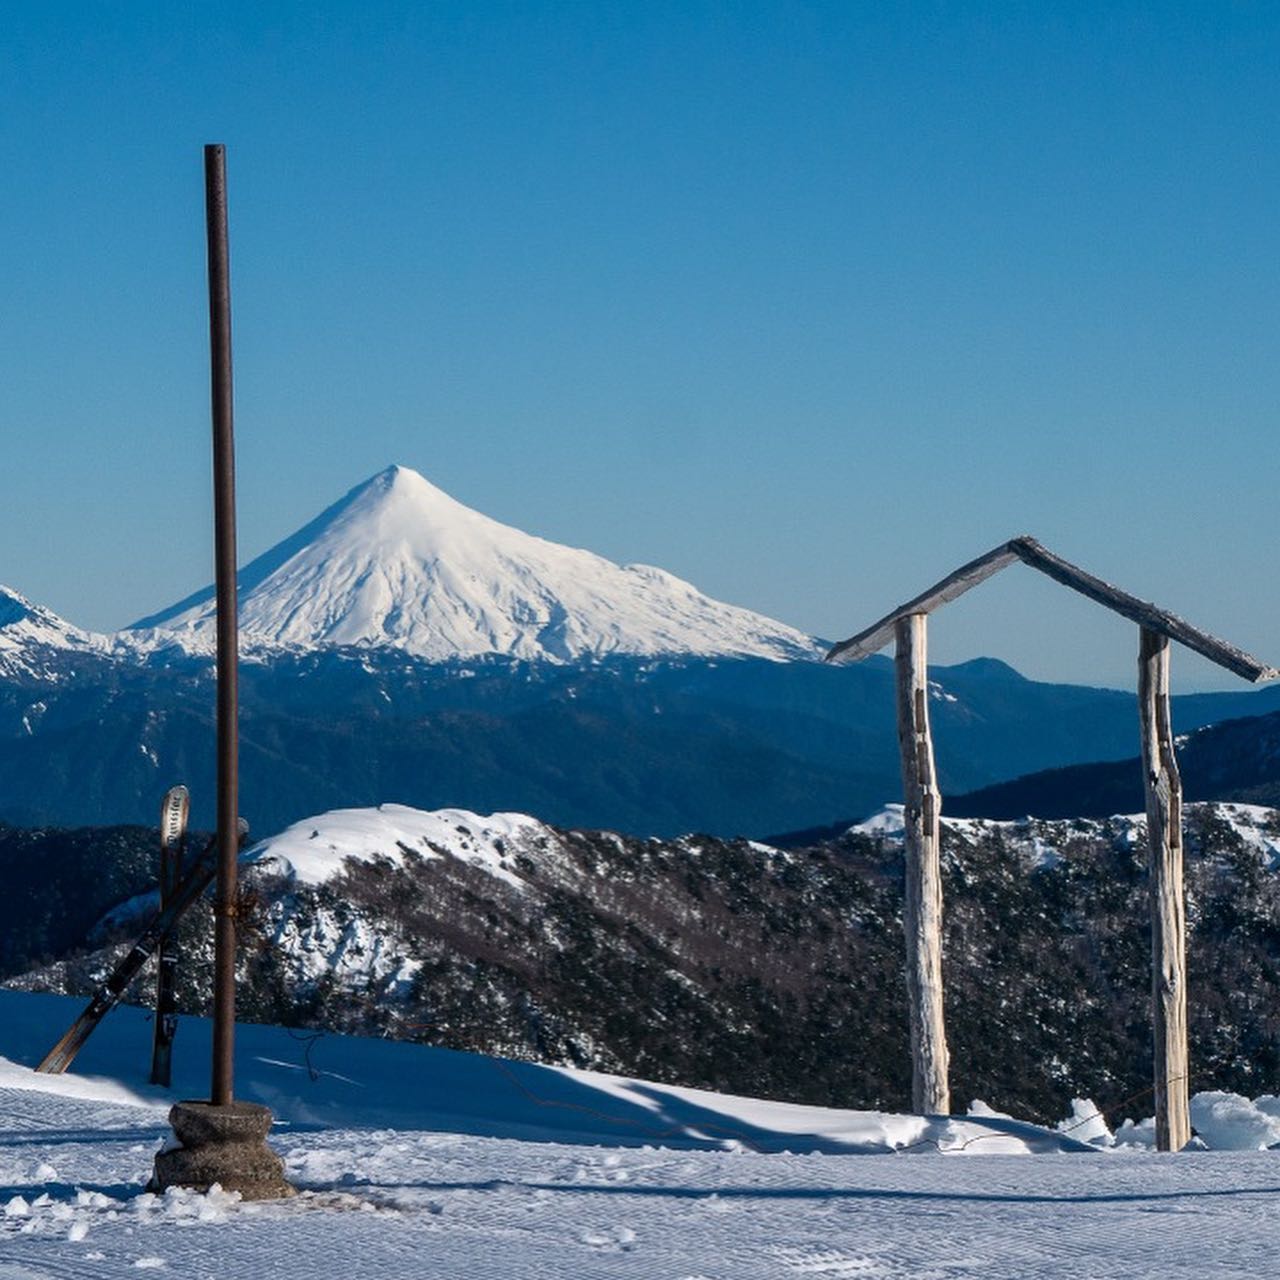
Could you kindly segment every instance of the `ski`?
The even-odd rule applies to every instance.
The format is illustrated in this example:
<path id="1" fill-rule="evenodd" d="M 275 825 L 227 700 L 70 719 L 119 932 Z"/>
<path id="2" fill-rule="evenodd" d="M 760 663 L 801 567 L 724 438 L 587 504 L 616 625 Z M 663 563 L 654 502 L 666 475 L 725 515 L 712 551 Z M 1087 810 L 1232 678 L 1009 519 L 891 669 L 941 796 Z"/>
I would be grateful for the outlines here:
<path id="1" fill-rule="evenodd" d="M 127 987 L 179 919 L 199 898 L 216 877 L 216 836 L 210 840 L 172 893 L 168 905 L 157 911 L 132 949 L 120 962 L 106 981 L 96 990 L 87 1007 L 36 1068 L 39 1073 L 58 1074 L 65 1072 L 100 1021 L 119 1001 Z M 240 844 L 244 844 L 248 829 L 242 818 L 239 830 Z"/>
<path id="2" fill-rule="evenodd" d="M 157 981 L 150 1082 L 167 1088 L 171 1082 L 172 1046 L 177 1027 L 176 986 L 178 956 L 174 934 L 170 932 L 160 942 L 157 966 Z M 166 907 L 182 874 L 186 831 L 190 807 L 190 797 L 187 787 L 179 785 L 166 792 L 161 807 L 159 886 L 161 911 Z"/>
<path id="3" fill-rule="evenodd" d="M 166 792 L 161 805 L 161 852 L 165 853 L 178 848 L 184 840 L 188 822 L 190 805 L 190 797 L 188 789 L 182 784 L 171 788 Z"/>

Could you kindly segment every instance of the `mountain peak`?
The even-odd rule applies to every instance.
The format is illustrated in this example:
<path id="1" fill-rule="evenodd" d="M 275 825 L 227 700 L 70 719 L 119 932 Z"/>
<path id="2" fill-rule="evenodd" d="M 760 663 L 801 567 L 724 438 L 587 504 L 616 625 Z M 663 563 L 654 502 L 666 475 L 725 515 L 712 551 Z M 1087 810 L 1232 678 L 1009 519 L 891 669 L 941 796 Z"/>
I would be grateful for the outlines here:
<path id="1" fill-rule="evenodd" d="M 458 506 L 462 506 L 416 470 L 401 464 L 391 464 L 349 492 L 354 495 L 367 491 L 382 493 L 391 498 L 422 502 L 442 501 Z"/>
<path id="2" fill-rule="evenodd" d="M 247 647 L 374 646 L 396 648 L 435 660 L 489 654 L 564 662 L 620 654 L 680 654 L 754 656 L 782 659 L 820 657 L 820 646 L 799 631 L 756 613 L 710 599 L 676 576 L 645 566 L 619 566 L 589 551 L 556 544 L 501 523 L 460 503 L 410 467 L 391 465 L 355 487 L 300 530 L 244 567 L 239 574 L 241 629 Z M 203 650 L 213 646 L 214 596 L 211 586 L 132 628 L 156 632 L 156 639 Z"/>
<path id="3" fill-rule="evenodd" d="M 32 617 L 35 611 L 34 606 L 20 593 L 0 582 L 0 628 L 14 626 Z"/>
<path id="4" fill-rule="evenodd" d="M 976 658 L 953 664 L 946 668 L 948 674 L 994 680 L 1026 682 L 1028 678 L 1008 663 L 998 658 L 981 656 Z"/>
<path id="5" fill-rule="evenodd" d="M 111 644 L 106 637 L 81 630 L 69 623 L 47 608 L 33 603 L 18 591 L 0 583 L 0 675 L 36 674 L 46 670 L 45 655 L 51 650 L 63 650 L 77 653 L 106 652 Z"/>
<path id="6" fill-rule="evenodd" d="M 48 608 L 33 603 L 17 590 L 0 583 L 0 635 L 13 635 L 20 631 L 30 639 L 54 645 L 61 645 L 70 639 L 86 643 L 93 639 L 105 643 L 105 637 L 94 637 L 69 623 Z"/>

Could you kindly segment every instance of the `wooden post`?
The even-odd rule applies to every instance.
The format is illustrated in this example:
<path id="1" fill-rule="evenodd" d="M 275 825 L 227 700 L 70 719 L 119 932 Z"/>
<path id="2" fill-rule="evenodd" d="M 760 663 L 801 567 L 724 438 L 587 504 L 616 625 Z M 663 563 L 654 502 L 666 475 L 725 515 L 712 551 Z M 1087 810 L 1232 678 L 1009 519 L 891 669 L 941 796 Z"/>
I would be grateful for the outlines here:
<path id="1" fill-rule="evenodd" d="M 917 1114 L 949 1114 L 948 1054 L 945 1032 L 942 977 L 942 905 L 939 826 L 940 805 L 929 726 L 926 657 L 926 614 L 916 613 L 899 618 L 895 624 L 898 729 L 904 791 L 904 848 L 906 887 L 904 917 L 912 1065 L 912 1107 Z"/>
<path id="2" fill-rule="evenodd" d="M 1149 885 L 1152 927 L 1152 973 L 1155 1105 L 1157 1148 L 1161 1151 L 1179 1151 L 1190 1139 L 1186 972 L 1181 783 L 1175 755 L 1170 716 L 1168 637 L 1141 627 L 1138 690 L 1149 849 Z"/>

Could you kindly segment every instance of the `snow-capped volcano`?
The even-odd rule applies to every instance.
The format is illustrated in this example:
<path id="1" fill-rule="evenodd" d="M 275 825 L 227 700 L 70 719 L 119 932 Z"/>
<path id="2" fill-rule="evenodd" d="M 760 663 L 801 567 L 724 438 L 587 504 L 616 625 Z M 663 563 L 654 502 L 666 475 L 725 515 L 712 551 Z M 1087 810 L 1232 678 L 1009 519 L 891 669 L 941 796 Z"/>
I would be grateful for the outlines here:
<path id="1" fill-rule="evenodd" d="M 511 528 L 462 505 L 411 469 L 394 465 L 355 488 L 302 529 L 247 565 L 240 573 L 240 626 L 246 648 L 356 646 L 392 647 L 434 660 L 490 654 L 564 662 L 620 654 L 741 655 L 783 659 L 820 657 L 823 647 L 800 631 L 753 612 L 710 599 L 688 583 L 649 565 L 619 566 L 589 551 L 563 546 Z M 214 643 L 214 590 L 210 587 L 131 628 L 190 649 L 210 650 Z"/>

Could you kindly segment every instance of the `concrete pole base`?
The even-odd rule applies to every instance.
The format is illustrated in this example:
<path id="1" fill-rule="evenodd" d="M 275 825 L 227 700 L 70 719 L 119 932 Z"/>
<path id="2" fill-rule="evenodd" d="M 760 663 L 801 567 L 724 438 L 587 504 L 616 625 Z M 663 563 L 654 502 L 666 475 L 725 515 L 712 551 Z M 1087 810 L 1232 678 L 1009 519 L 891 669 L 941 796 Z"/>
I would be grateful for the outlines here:
<path id="1" fill-rule="evenodd" d="M 205 1101 L 180 1101 L 172 1107 L 168 1117 L 180 1146 L 157 1153 L 149 1191 L 160 1192 L 173 1185 L 206 1191 L 216 1183 L 226 1191 L 238 1191 L 245 1200 L 279 1199 L 297 1194 L 285 1179 L 282 1159 L 265 1144 L 273 1119 L 268 1107 L 238 1100 L 221 1107 Z"/>

